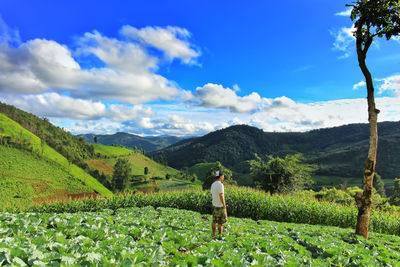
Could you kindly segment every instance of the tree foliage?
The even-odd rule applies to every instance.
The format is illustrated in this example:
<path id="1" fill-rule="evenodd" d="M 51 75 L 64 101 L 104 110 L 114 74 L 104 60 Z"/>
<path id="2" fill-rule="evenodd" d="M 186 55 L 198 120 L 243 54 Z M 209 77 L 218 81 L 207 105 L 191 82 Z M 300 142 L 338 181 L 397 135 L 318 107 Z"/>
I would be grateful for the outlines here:
<path id="1" fill-rule="evenodd" d="M 225 167 L 218 161 L 217 161 L 214 167 L 213 167 L 207 172 L 205 181 L 204 181 L 202 186 L 203 190 L 207 190 L 211 188 L 212 183 L 218 178 L 217 171 L 223 173 L 224 175 L 224 184 L 236 184 L 236 181 L 232 179 L 232 171 Z"/>
<path id="2" fill-rule="evenodd" d="M 391 204 L 394 205 L 400 206 L 400 178 L 395 178 L 395 182 L 393 195 L 391 196 L 390 201 Z"/>
<path id="3" fill-rule="evenodd" d="M 386 194 L 384 186 L 384 183 L 381 177 L 378 173 L 375 172 L 375 174 L 373 182 L 373 186 L 376 190 L 376 191 L 381 197 L 386 198 Z"/>
<path id="4" fill-rule="evenodd" d="M 257 155 L 256 154 L 256 159 L 251 161 L 251 169 L 255 182 L 264 190 L 272 194 L 276 192 L 283 193 L 287 193 L 304 189 L 307 185 L 311 185 L 313 182 L 311 179 L 311 173 L 315 170 L 315 166 L 313 165 L 302 163 L 304 159 L 302 154 L 298 153 L 299 154 L 287 155 L 283 158 L 278 157 L 268 156 L 266 161 Z"/>
<path id="5" fill-rule="evenodd" d="M 113 181 L 114 185 L 114 189 L 121 191 L 124 189 L 127 183 L 131 176 L 131 168 L 129 162 L 125 159 L 119 158 L 115 165 L 114 166 Z"/>
<path id="6" fill-rule="evenodd" d="M 393 36 L 399 35 L 400 31 L 400 14 L 399 16 L 400 5 L 398 0 L 359 0 L 347 6 L 353 7 L 351 14 L 351 19 L 356 21 L 354 26 L 357 30 L 354 34 L 357 39 L 361 41 L 366 53 L 374 38 L 375 37 L 385 37 L 388 41 Z"/>

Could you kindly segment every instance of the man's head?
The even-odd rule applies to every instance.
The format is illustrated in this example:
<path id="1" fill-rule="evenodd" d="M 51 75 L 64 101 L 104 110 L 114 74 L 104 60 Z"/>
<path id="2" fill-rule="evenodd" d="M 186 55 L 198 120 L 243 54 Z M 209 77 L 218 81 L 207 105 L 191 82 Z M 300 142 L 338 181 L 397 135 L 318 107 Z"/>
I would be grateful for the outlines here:
<path id="1" fill-rule="evenodd" d="M 224 180 L 224 173 L 223 172 L 219 172 L 219 176 L 218 176 L 217 180 L 221 182 Z"/>

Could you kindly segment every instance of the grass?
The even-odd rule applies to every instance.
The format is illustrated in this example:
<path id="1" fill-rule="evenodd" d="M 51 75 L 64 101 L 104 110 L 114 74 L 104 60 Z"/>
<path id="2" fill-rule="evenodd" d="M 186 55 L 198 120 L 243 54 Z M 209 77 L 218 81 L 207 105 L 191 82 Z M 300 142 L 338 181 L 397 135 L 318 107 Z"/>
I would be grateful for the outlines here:
<path id="1" fill-rule="evenodd" d="M 102 156 L 114 157 L 132 155 L 130 154 L 135 153 L 131 150 L 126 148 L 120 147 L 109 146 L 97 144 L 94 144 L 94 150 L 95 154 L 99 154 Z"/>
<path id="2" fill-rule="evenodd" d="M 188 172 L 191 174 L 196 174 L 199 180 L 204 181 L 206 177 L 208 170 L 209 172 L 211 168 L 215 167 L 216 163 L 215 162 L 213 163 L 199 163 L 194 165 L 188 169 Z"/>
<path id="3" fill-rule="evenodd" d="M 51 147 L 41 141 L 41 139 L 29 131 L 24 128 L 20 125 L 6 116 L 0 112 L 0 127 L 1 129 L 0 136 L 11 136 L 22 142 L 25 140 L 25 142 L 29 143 L 34 154 L 41 156 L 44 160 L 51 161 L 55 163 L 62 169 L 66 170 L 71 176 L 76 178 L 93 190 L 104 196 L 111 196 L 112 192 L 110 191 L 94 178 L 88 174 L 83 170 L 77 166 L 71 163 L 63 156 L 56 151 Z M 25 151 L 23 153 L 29 153 L 31 152 Z"/>
<path id="4" fill-rule="evenodd" d="M 88 165 L 96 169 L 101 173 L 108 174 L 112 175 L 113 171 L 113 166 L 117 163 L 118 158 L 122 158 L 127 159 L 131 166 L 132 175 L 144 175 L 144 168 L 147 167 L 149 171 L 147 177 L 158 177 L 165 178 L 167 174 L 174 176 L 180 172 L 168 166 L 163 165 L 139 153 L 133 153 L 133 154 L 122 156 L 106 158 L 94 159 L 87 160 Z"/>
<path id="5" fill-rule="evenodd" d="M 0 146 L 0 166 L 5 166 L 0 169 L 0 203 L 3 205 L 29 205 L 36 201 L 40 201 L 40 199 L 57 198 L 66 198 L 68 194 L 74 193 L 93 192 L 93 189 L 86 185 L 80 180 L 73 177 L 70 173 L 51 161 L 47 161 L 34 154 L 11 147 Z"/>
<path id="6" fill-rule="evenodd" d="M 325 187 L 329 188 L 334 187 L 340 185 L 346 185 L 349 187 L 358 186 L 359 188 L 362 184 L 362 177 L 349 177 L 331 176 L 327 176 L 313 175 L 312 180 L 316 183 L 313 185 L 320 187 Z"/>

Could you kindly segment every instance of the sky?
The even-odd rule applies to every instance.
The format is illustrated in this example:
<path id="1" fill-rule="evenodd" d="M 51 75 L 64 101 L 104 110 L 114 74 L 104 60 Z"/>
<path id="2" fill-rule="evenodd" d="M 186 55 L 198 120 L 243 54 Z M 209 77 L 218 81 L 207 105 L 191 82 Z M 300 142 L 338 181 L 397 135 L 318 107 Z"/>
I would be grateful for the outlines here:
<path id="1" fill-rule="evenodd" d="M 1 0 L 0 5 L 0 102 L 10 104 L 41 117 L 46 117 L 53 123 L 75 134 L 112 134 L 118 132 L 126 132 L 143 136 L 200 136 L 212 131 L 238 124 L 247 124 L 264 130 L 277 132 L 304 131 L 347 124 L 368 122 L 365 81 L 357 63 L 352 21 L 345 1 L 316 0 L 260 1 L 172 0 L 61 1 Z M 368 53 L 367 64 L 373 75 L 380 121 L 400 121 L 400 38 L 375 40 Z"/>

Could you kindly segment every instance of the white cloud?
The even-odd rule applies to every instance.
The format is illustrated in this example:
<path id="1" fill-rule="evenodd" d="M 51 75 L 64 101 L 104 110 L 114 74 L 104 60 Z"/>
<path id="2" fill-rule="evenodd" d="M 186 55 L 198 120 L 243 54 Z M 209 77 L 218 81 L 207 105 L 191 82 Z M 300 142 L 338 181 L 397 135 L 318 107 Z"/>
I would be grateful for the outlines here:
<path id="1" fill-rule="evenodd" d="M 349 57 L 352 53 L 350 49 L 352 49 L 352 44 L 355 43 L 355 38 L 353 34 L 355 30 L 354 25 L 352 27 L 346 28 L 348 27 L 343 27 L 338 31 L 331 31 L 331 35 L 335 37 L 335 40 L 333 44 L 333 49 L 337 51 L 342 52 L 342 55 L 338 57 L 340 58 L 338 59 L 343 59 Z"/>
<path id="2" fill-rule="evenodd" d="M 164 52 L 167 57 L 171 60 L 175 58 L 179 59 L 184 63 L 188 64 L 192 64 L 196 63 L 196 58 L 200 56 L 200 52 L 196 50 L 192 47 L 188 41 L 191 35 L 189 31 L 185 29 L 177 27 L 173 27 L 169 26 L 165 28 L 157 27 L 150 27 L 150 26 L 139 29 L 128 25 L 123 26 L 120 32 L 124 36 L 133 40 L 137 40 L 146 44 L 157 48 Z"/>
<path id="3" fill-rule="evenodd" d="M 296 131 L 306 131 L 321 128 L 338 126 L 351 123 L 368 123 L 367 99 L 348 99 L 310 103 L 300 103 L 286 97 L 280 97 L 273 99 L 263 99 L 264 105 L 262 110 L 251 114 L 245 113 L 237 113 L 233 116 L 232 112 L 225 109 L 198 107 L 187 109 L 183 103 L 173 104 L 154 105 L 151 110 L 140 106 L 129 107 L 118 105 L 119 112 L 111 112 L 111 106 L 104 107 L 105 111 L 102 113 L 103 107 L 97 107 L 99 113 L 91 112 L 84 120 L 78 119 L 72 120 L 72 124 L 68 128 L 74 133 L 113 133 L 121 131 L 142 135 L 152 135 L 199 136 L 231 125 L 246 124 L 260 128 L 266 131 L 277 131 L 281 132 Z M 381 110 L 378 121 L 400 121 L 400 98 L 392 97 L 376 97 L 377 108 Z M 67 116 L 61 118 L 65 123 L 57 125 L 64 127 Z M 68 115 L 68 110 L 64 109 L 64 115 Z M 37 101 L 28 103 L 39 105 Z M 86 109 L 95 110 L 94 106 Z M 100 120 L 96 114 L 100 114 Z M 95 103 L 90 103 L 96 107 Z M 119 115 L 120 113 L 128 116 Z"/>
<path id="4" fill-rule="evenodd" d="M 121 132 L 125 131 L 124 125 L 118 122 L 111 121 L 107 119 L 102 119 L 100 120 L 78 121 L 71 121 L 71 126 L 67 128 L 74 134 L 90 134 L 88 133 L 97 134 L 113 134 L 117 132 Z"/>
<path id="5" fill-rule="evenodd" d="M 232 88 L 235 92 L 239 92 L 240 91 L 240 87 L 236 84 L 234 84 Z"/>
<path id="6" fill-rule="evenodd" d="M 366 86 L 366 85 L 365 81 L 361 81 L 358 83 L 353 85 L 353 90 L 359 90 L 361 88 Z"/>
<path id="7" fill-rule="evenodd" d="M 379 87 L 379 93 L 382 93 L 386 91 L 393 92 L 395 96 L 399 97 L 400 95 L 400 75 L 394 75 L 389 77 L 381 79 L 378 79 L 376 80 L 384 83 Z"/>
<path id="8" fill-rule="evenodd" d="M 39 116 L 59 118 L 65 118 L 87 120 L 94 120 L 104 118 L 120 122 L 135 119 L 141 117 L 146 117 L 153 116 L 154 112 L 148 107 L 143 107 L 142 105 L 130 106 L 114 104 L 107 106 L 101 102 L 81 99 L 77 99 L 67 96 L 54 93 L 46 93 L 38 95 L 10 95 L 0 94 L 0 101 L 10 104 Z"/>
<path id="9" fill-rule="evenodd" d="M 236 91 L 229 88 L 225 88 L 221 85 L 209 83 L 201 87 L 197 87 L 195 93 L 194 92 L 195 101 L 197 101 L 199 106 L 210 108 L 219 108 L 226 109 L 233 112 L 244 113 L 250 113 L 259 110 L 262 103 L 261 97 L 257 93 L 253 92 L 251 95 L 241 97 L 236 94 Z"/>
<path id="10" fill-rule="evenodd" d="M 336 13 L 334 14 L 337 16 L 345 16 L 349 17 L 351 14 L 351 12 L 353 8 L 351 7 L 349 7 L 349 8 L 343 11 Z"/>
<path id="11" fill-rule="evenodd" d="M 104 36 L 95 31 L 90 33 L 85 33 L 82 37 L 78 38 L 76 51 L 72 51 L 66 46 L 50 40 L 40 39 L 29 40 L 14 47 L 9 44 L 10 38 L 2 37 L 0 45 L 0 92 L 31 94 L 37 94 L 53 91 L 69 91 L 72 97 L 87 99 L 117 101 L 129 104 L 136 104 L 160 100 L 170 100 L 182 94 L 175 83 L 156 73 L 160 59 L 155 55 L 150 55 L 145 46 L 139 42 L 129 41 L 124 41 Z M 187 63 L 191 62 L 200 54 L 189 48 L 190 43 L 185 39 L 190 35 L 188 31 L 174 27 L 158 28 L 146 28 L 137 31 L 144 34 L 150 30 L 153 42 L 157 39 L 155 33 L 159 32 L 161 39 L 163 33 L 168 33 L 174 36 L 170 43 L 166 43 L 164 47 L 156 47 L 173 57 L 179 57 L 182 61 Z M 78 57 L 92 54 L 103 62 L 105 66 L 83 69 L 74 57 Z M 186 36 L 183 40 L 177 38 L 177 36 Z"/>
<path id="12" fill-rule="evenodd" d="M 0 16 L 0 43 L 9 43 L 13 45 L 17 45 L 21 43 L 21 40 L 19 32 L 17 29 L 13 29 L 8 26 Z"/>

